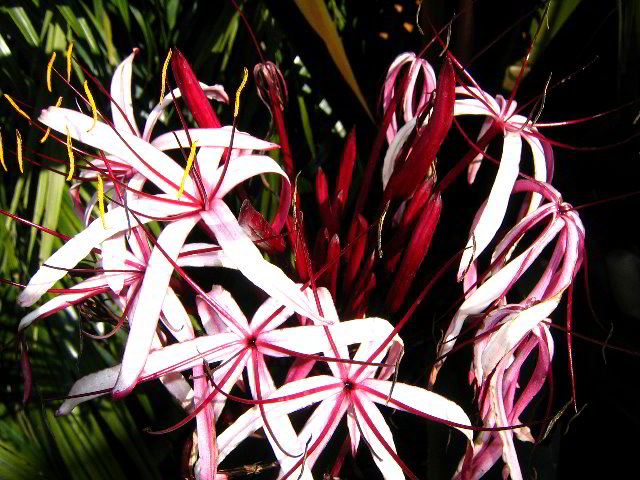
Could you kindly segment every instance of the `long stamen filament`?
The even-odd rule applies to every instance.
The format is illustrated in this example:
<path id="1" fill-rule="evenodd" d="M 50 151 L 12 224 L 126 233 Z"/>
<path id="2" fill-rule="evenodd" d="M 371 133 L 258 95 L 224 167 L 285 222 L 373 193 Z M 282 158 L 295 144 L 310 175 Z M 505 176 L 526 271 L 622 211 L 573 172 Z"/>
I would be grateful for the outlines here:
<path id="1" fill-rule="evenodd" d="M 13 99 L 8 94 L 4 94 L 4 96 L 12 106 L 18 113 L 24 117 L 31 123 L 31 119 L 29 115 L 21 109 Z"/>
<path id="2" fill-rule="evenodd" d="M 71 42 L 68 47 L 66 56 L 67 60 L 67 82 L 71 82 L 71 77 L 72 57 L 72 52 L 74 44 L 74 42 Z"/>
<path id="3" fill-rule="evenodd" d="M 92 125 L 89 129 L 88 132 L 92 130 L 95 126 L 97 122 L 97 109 L 95 101 L 90 91 L 88 84 L 88 83 L 85 79 L 84 85 L 84 89 L 91 107 L 92 111 Z"/>
<path id="4" fill-rule="evenodd" d="M 234 118 L 237 117 L 239 109 L 239 104 L 241 91 L 242 91 L 247 81 L 248 77 L 248 71 L 246 67 L 244 67 L 244 72 L 243 79 L 241 83 L 236 92 L 236 96 L 234 110 Z"/>
<path id="5" fill-rule="evenodd" d="M 52 128 L 48 127 L 43 137 L 41 138 L 40 143 L 44 143 L 47 139 L 50 133 L 51 129 Z M 61 104 L 64 97 L 60 96 L 57 101 L 55 105 L 56 108 L 60 107 Z"/>
<path id="6" fill-rule="evenodd" d="M 104 206 L 104 186 L 103 181 L 100 175 L 97 176 L 98 185 L 97 187 L 98 191 L 98 195 L 99 213 L 103 229 L 107 229 Z"/>
<path id="7" fill-rule="evenodd" d="M 162 103 L 164 99 L 165 92 L 166 78 L 168 66 L 172 55 L 172 50 L 170 49 L 163 65 L 162 72 L 162 81 L 160 99 L 160 103 Z"/>
<path id="8" fill-rule="evenodd" d="M 22 140 L 21 135 L 18 129 L 16 129 L 16 140 L 17 158 L 19 166 L 20 172 L 23 173 L 23 169 L 22 148 Z"/>
<path id="9" fill-rule="evenodd" d="M 184 190 L 184 186 L 186 179 L 188 176 L 194 160 L 196 151 L 196 141 L 192 141 L 190 152 L 189 154 L 183 176 L 181 180 L 179 189 L 177 193 L 177 197 L 179 200 Z"/>
<path id="10" fill-rule="evenodd" d="M 73 149 L 71 141 L 71 136 L 69 131 L 68 126 L 65 125 L 66 137 L 66 142 L 69 159 L 70 163 L 70 167 L 69 172 L 67 177 L 67 181 L 70 181 L 72 179 L 74 171 L 74 158 Z"/>
<path id="11" fill-rule="evenodd" d="M 7 170 L 8 172 L 4 159 L 4 155 L 2 141 L 2 134 L 0 130 L 0 162 L 6 173 Z"/>
<path id="12" fill-rule="evenodd" d="M 51 78 L 52 67 L 56 57 L 56 53 L 55 50 L 52 54 L 51 58 L 48 63 L 47 70 L 47 84 L 48 90 L 51 94 L 52 91 Z"/>

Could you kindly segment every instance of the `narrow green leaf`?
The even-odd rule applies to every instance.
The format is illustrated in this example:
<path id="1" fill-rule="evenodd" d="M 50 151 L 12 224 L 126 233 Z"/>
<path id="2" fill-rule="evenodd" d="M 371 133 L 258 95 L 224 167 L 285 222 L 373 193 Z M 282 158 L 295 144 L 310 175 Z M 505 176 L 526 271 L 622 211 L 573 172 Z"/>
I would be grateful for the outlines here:
<path id="1" fill-rule="evenodd" d="M 45 207 L 45 213 L 43 223 L 44 226 L 53 230 L 57 229 L 61 205 L 62 197 L 65 185 L 65 177 L 49 170 L 47 173 L 48 178 L 47 189 L 47 201 Z M 42 236 L 39 253 L 39 259 L 42 264 L 51 254 L 54 242 L 56 238 L 50 235 Z"/>
<path id="2" fill-rule="evenodd" d="M 51 172 L 43 169 L 39 172 L 34 209 L 32 219 L 33 223 L 40 224 L 44 210 L 47 198 L 48 183 L 49 181 L 48 177 Z M 37 228 L 32 228 L 30 232 L 30 236 L 27 253 L 27 262 L 31 259 L 32 252 L 38 232 Z M 44 234 L 43 237 L 48 235 Z"/>
<path id="3" fill-rule="evenodd" d="M 59 12 L 67 22 L 77 37 L 84 38 L 87 42 L 92 53 L 95 54 L 100 53 L 96 42 L 86 21 L 83 17 L 77 17 L 73 11 L 69 6 L 62 5 L 57 7 Z"/>
<path id="4" fill-rule="evenodd" d="M 331 19 L 326 6 L 323 0 L 294 0 L 299 9 L 311 26 L 322 39 L 327 47 L 330 55 L 346 81 L 364 108 L 371 120 L 374 120 L 366 101 L 360 90 L 346 55 L 343 44 Z"/>
<path id="5" fill-rule="evenodd" d="M 16 26 L 20 31 L 29 45 L 36 47 L 39 45 L 39 39 L 37 33 L 32 24 L 24 8 L 22 7 L 15 7 L 7 8 L 5 7 L 1 9 L 10 16 Z"/>
<path id="6" fill-rule="evenodd" d="M 303 130 L 307 144 L 311 152 L 312 157 L 314 160 L 316 156 L 315 145 L 313 139 L 312 129 L 311 127 L 307 109 L 303 96 L 299 95 L 297 96 Z"/>

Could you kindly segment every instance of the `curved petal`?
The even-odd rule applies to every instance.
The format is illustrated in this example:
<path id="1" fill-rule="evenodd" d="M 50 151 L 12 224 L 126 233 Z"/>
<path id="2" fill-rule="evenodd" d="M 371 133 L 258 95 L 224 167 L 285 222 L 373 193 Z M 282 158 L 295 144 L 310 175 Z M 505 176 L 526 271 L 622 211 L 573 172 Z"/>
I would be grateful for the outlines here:
<path id="1" fill-rule="evenodd" d="M 228 147 L 231 139 L 232 127 L 226 126 L 219 128 L 189 128 L 189 135 L 191 140 L 197 143 L 198 147 Z M 161 151 L 173 149 L 184 148 L 189 147 L 189 142 L 184 130 L 176 130 L 156 137 L 150 144 Z M 270 150 L 279 148 L 279 145 L 256 138 L 249 134 L 236 129 L 233 139 L 233 149 L 260 150 Z"/>
<path id="2" fill-rule="evenodd" d="M 222 200 L 214 199 L 212 203 L 211 210 L 200 213 L 201 218 L 212 230 L 225 253 L 244 275 L 257 286 L 286 306 L 318 323 L 325 323 L 315 312 L 315 308 L 311 306 L 296 284 L 277 267 L 264 259 L 259 251 L 238 223 L 234 215 Z"/>
<path id="3" fill-rule="evenodd" d="M 179 188 L 180 180 L 183 176 L 183 169 L 171 158 L 148 143 L 127 131 L 117 131 L 100 121 L 92 128 L 92 118 L 79 112 L 62 108 L 50 107 L 42 111 L 38 120 L 47 126 L 59 132 L 65 132 L 66 127 L 73 139 L 121 158 L 152 182 L 164 192 L 175 195 Z M 187 177 L 185 181 L 185 191 L 191 193 L 196 190 L 191 177 Z"/>
<path id="4" fill-rule="evenodd" d="M 110 93 L 113 103 L 117 104 L 120 108 L 112 106 L 112 115 L 113 123 L 116 129 L 130 132 L 132 127 L 135 135 L 139 137 L 140 133 L 136 122 L 132 104 L 131 86 L 132 70 L 132 63 L 139 49 L 134 48 L 133 52 L 123 61 L 119 64 L 115 71 L 111 82 Z M 122 109 L 127 118 L 121 114 L 120 109 Z"/>
<path id="5" fill-rule="evenodd" d="M 234 263 L 227 257 L 222 249 L 216 245 L 203 243 L 191 243 L 185 245 L 181 250 L 176 262 L 179 266 L 183 267 L 187 266 L 192 267 L 222 267 L 232 269 L 237 269 Z"/>
<path id="6" fill-rule="evenodd" d="M 165 254 L 175 261 L 182 246 L 187 236 L 198 221 L 197 217 L 191 217 L 168 224 L 160 235 L 150 257 L 139 294 L 137 306 L 130 322 L 131 326 L 122 362 L 123 366 L 114 389 L 113 395 L 117 398 L 125 395 L 132 390 L 139 375 L 144 367 L 158 319 L 168 288 L 170 278 L 173 272 L 173 265 L 166 259 Z"/>
<path id="7" fill-rule="evenodd" d="M 169 331 L 179 342 L 193 339 L 195 336 L 193 326 L 189 317 L 183 305 L 171 287 L 167 288 L 161 310 L 164 317 L 163 322 Z"/>
<path id="8" fill-rule="evenodd" d="M 394 170 L 396 160 L 401 151 L 407 139 L 415 128 L 416 124 L 417 118 L 413 118 L 400 128 L 400 129 L 395 135 L 388 148 L 383 161 L 382 174 L 383 191 L 385 189 Z"/>
<path id="9" fill-rule="evenodd" d="M 504 139 L 503 151 L 498 171 L 486 205 L 466 246 L 462 256 L 458 273 L 458 281 L 460 281 L 469 264 L 477 259 L 491 241 L 502 223 L 513 187 L 519 173 L 519 166 L 522 143 L 520 135 L 513 133 L 507 133 Z"/>
<path id="10" fill-rule="evenodd" d="M 114 366 L 85 376 L 76 381 L 69 392 L 68 396 L 56 412 L 56 415 L 66 415 L 72 411 L 76 406 L 82 403 L 106 394 L 111 390 L 115 383 L 120 370 L 120 365 Z"/>
<path id="11" fill-rule="evenodd" d="M 441 420 L 458 424 L 471 426 L 470 420 L 461 407 L 442 396 L 422 388 L 398 382 L 395 385 L 389 403 L 386 402 L 393 382 L 372 379 L 368 379 L 361 382 L 361 386 L 374 390 L 378 395 L 369 394 L 369 398 L 374 402 L 386 405 L 436 421 Z M 469 442 L 473 441 L 472 430 L 459 427 L 454 427 L 465 435 Z"/>
<path id="12" fill-rule="evenodd" d="M 124 208 L 119 207 L 105 214 L 106 229 L 104 229 L 100 219 L 96 219 L 86 228 L 68 241 L 49 258 L 45 265 L 41 266 L 22 293 L 18 296 L 18 303 L 22 306 L 29 306 L 36 302 L 40 297 L 60 279 L 66 275 L 66 270 L 74 267 L 104 240 L 120 232 L 129 228 L 129 220 L 134 227 L 138 225 L 134 219 L 128 215 Z M 128 207 L 133 210 L 153 216 L 165 217 L 184 213 L 194 210 L 192 206 L 166 203 L 160 204 L 155 198 L 142 198 L 130 202 Z M 152 220 L 147 217 L 141 215 L 137 216 L 143 224 Z"/>

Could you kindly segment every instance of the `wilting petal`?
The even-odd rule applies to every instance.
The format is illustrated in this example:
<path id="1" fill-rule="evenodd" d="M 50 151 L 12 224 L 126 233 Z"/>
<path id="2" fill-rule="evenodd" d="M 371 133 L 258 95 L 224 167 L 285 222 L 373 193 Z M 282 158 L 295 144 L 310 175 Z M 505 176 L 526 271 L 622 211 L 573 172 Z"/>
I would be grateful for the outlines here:
<path id="1" fill-rule="evenodd" d="M 482 354 L 482 368 L 485 375 L 489 374 L 506 355 L 530 332 L 543 320 L 547 318 L 555 309 L 558 305 L 560 301 L 562 293 L 557 294 L 557 295 L 524 310 L 502 325 L 498 331 L 492 334 L 491 339 L 488 343 Z"/>
<path id="2" fill-rule="evenodd" d="M 157 239 L 158 245 L 153 250 L 149 260 L 140 291 L 137 305 L 131 321 L 131 326 L 122 362 L 123 367 L 113 393 L 115 397 L 123 396 L 130 392 L 145 364 L 151 343 L 173 270 L 173 266 L 165 256 L 166 253 L 174 262 L 188 234 L 198 221 L 197 217 L 191 217 L 168 224 Z"/>
<path id="3" fill-rule="evenodd" d="M 193 339 L 195 336 L 193 326 L 189 317 L 184 307 L 172 288 L 167 288 L 161 310 L 164 317 L 163 322 L 169 331 L 179 342 Z"/>
<path id="4" fill-rule="evenodd" d="M 183 169 L 168 156 L 128 131 L 115 131 L 106 124 L 99 122 L 92 128 L 92 118 L 79 112 L 62 108 L 50 107 L 42 111 L 38 120 L 47 126 L 59 132 L 64 132 L 68 128 L 70 134 L 73 139 L 121 158 L 152 182 L 163 191 L 174 195 L 178 191 L 180 180 L 183 175 Z M 191 177 L 187 177 L 185 181 L 185 191 L 191 193 L 196 191 Z"/>
<path id="5" fill-rule="evenodd" d="M 287 398 L 287 401 L 280 401 L 264 404 L 265 412 L 269 413 L 269 418 L 277 418 L 306 407 L 338 393 L 343 387 L 342 382 L 331 376 L 320 375 L 289 383 L 274 391 L 268 398 Z M 254 432 L 263 426 L 263 420 L 259 408 L 256 405 L 242 415 L 218 437 L 219 459 L 220 462 L 245 439 Z M 303 450 L 299 448 L 295 453 L 299 453 Z"/>
<path id="6" fill-rule="evenodd" d="M 295 283 L 284 274 L 279 268 L 265 260 L 257 248 L 242 229 L 233 214 L 222 200 L 214 199 L 211 211 L 200 212 L 201 217 L 214 233 L 220 245 L 231 260 L 249 280 L 268 294 L 300 314 L 312 319 L 319 324 L 325 322 L 317 314 Z"/>
<path id="7" fill-rule="evenodd" d="M 403 148 L 406 141 L 414 130 L 416 126 L 417 116 L 404 125 L 400 129 L 394 137 L 390 144 L 384 157 L 382 171 L 381 170 L 383 190 L 385 189 L 394 170 L 396 161 Z"/>
<path id="8" fill-rule="evenodd" d="M 466 246 L 462 256 L 458 273 L 458 281 L 460 281 L 469 264 L 477 258 L 491 241 L 502 223 L 513 187 L 519 173 L 519 167 L 522 143 L 520 135 L 516 133 L 507 133 L 504 140 L 502 156 L 497 174 L 485 208 Z"/>
<path id="9" fill-rule="evenodd" d="M 113 105 L 112 106 L 112 112 L 113 124 L 117 129 L 130 132 L 139 137 L 140 133 L 136 122 L 132 104 L 131 86 L 132 70 L 132 63 L 139 49 L 134 48 L 132 53 L 123 61 L 117 67 L 112 78 L 110 90 L 110 94 L 112 98 L 112 102 L 118 105 L 120 109 Z M 123 110 L 125 116 L 124 117 L 119 109 Z M 133 127 L 133 132 L 130 131 Z"/>
<path id="10" fill-rule="evenodd" d="M 73 268 L 104 240 L 120 232 L 129 228 L 128 218 L 133 226 L 138 226 L 137 222 L 123 208 L 119 207 L 105 214 L 106 229 L 102 228 L 101 219 L 96 219 L 84 230 L 68 241 L 47 260 L 47 265 L 60 268 L 50 268 L 44 265 L 34 275 L 25 289 L 18 298 L 20 306 L 29 306 L 36 302 L 40 297 L 60 279 L 67 274 L 67 269 Z M 159 201 L 153 197 L 130 201 L 128 208 L 154 216 L 164 217 L 189 212 L 193 207 L 175 204 L 165 204 L 159 205 Z M 151 219 L 142 215 L 137 216 L 143 224 L 149 222 Z"/>

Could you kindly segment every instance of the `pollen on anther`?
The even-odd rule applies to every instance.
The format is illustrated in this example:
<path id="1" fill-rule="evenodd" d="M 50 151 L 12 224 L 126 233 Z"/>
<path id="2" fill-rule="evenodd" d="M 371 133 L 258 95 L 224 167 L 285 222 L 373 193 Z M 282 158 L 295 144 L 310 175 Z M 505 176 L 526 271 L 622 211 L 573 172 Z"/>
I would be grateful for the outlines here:
<path id="1" fill-rule="evenodd" d="M 23 168 L 22 147 L 22 140 L 20 132 L 16 128 L 16 142 L 17 158 L 19 166 L 20 172 L 23 173 Z"/>
<path id="2" fill-rule="evenodd" d="M 165 89 L 166 79 L 168 66 L 172 55 L 172 50 L 170 49 L 163 65 L 162 72 L 162 81 L 160 99 L 160 103 L 162 103 L 164 99 Z"/>
<path id="3" fill-rule="evenodd" d="M 239 109 L 240 94 L 246 83 L 248 78 L 248 71 L 246 67 L 245 66 L 244 71 L 243 79 L 239 87 L 236 92 L 236 97 L 234 109 L 234 118 L 237 117 Z"/>
<path id="4" fill-rule="evenodd" d="M 180 183 L 179 189 L 177 193 L 177 197 L 179 200 L 184 190 L 184 186 L 186 179 L 188 176 L 194 160 L 196 151 L 196 141 L 192 142 L 190 152 L 187 160 L 187 164 L 185 168 L 183 176 Z"/>
<path id="5" fill-rule="evenodd" d="M 104 186 L 103 181 L 100 175 L 97 176 L 98 185 L 97 187 L 98 191 L 98 195 L 99 213 L 103 229 L 107 230 L 104 207 Z"/>
<path id="6" fill-rule="evenodd" d="M 55 60 L 56 56 L 55 50 L 52 54 L 51 58 L 48 63 L 47 70 L 47 83 L 48 91 L 52 93 L 51 79 L 51 75 L 53 64 Z"/>
<path id="7" fill-rule="evenodd" d="M 67 82 L 71 82 L 71 77 L 72 57 L 72 52 L 74 44 L 75 43 L 71 42 L 70 43 L 68 47 L 66 56 L 67 60 Z"/>
<path id="8" fill-rule="evenodd" d="M 44 143 L 47 139 L 50 133 L 51 129 L 52 128 L 48 127 L 43 137 L 41 138 L 40 143 Z M 58 100 L 55 105 L 56 108 L 60 107 L 60 106 L 62 102 L 63 98 L 61 95 L 58 99 Z"/>
<path id="9" fill-rule="evenodd" d="M 0 130 L 0 162 L 6 173 L 7 170 L 8 172 L 4 159 L 4 155 L 2 141 L 2 134 Z"/>
<path id="10" fill-rule="evenodd" d="M 22 110 L 12 98 L 8 94 L 4 94 L 4 96 L 7 100 L 18 113 L 24 117 L 31 123 L 31 119 L 27 113 Z"/>
<path id="11" fill-rule="evenodd" d="M 66 142 L 69 159 L 70 163 L 70 167 L 68 175 L 66 179 L 68 182 L 72 179 L 74 171 L 74 158 L 73 149 L 71 141 L 71 135 L 67 126 L 65 126 L 66 138 Z"/>
<path id="12" fill-rule="evenodd" d="M 85 79 L 84 86 L 84 88 L 86 95 L 92 110 L 92 125 L 89 129 L 88 132 L 92 130 L 95 126 L 97 122 L 97 109 L 94 98 L 93 97 L 89 89 L 88 83 Z"/>

